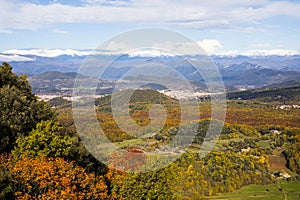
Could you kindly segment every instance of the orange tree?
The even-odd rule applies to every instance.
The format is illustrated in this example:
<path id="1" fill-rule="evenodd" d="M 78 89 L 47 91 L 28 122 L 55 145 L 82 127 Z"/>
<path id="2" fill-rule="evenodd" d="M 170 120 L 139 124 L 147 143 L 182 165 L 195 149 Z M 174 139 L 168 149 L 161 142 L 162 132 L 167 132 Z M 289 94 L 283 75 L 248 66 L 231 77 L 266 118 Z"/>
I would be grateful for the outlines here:
<path id="1" fill-rule="evenodd" d="M 96 176 L 86 173 L 84 169 L 74 164 L 74 162 L 68 162 L 61 158 L 47 158 L 43 157 L 39 158 L 34 158 L 22 157 L 21 159 L 16 161 L 6 158 L 6 162 L 1 162 L 1 169 L 4 167 L 9 169 L 11 176 L 11 184 L 10 188 L 16 199 L 109 199 L 107 188 L 102 176 Z M 10 163 L 8 166 L 4 163 Z"/>

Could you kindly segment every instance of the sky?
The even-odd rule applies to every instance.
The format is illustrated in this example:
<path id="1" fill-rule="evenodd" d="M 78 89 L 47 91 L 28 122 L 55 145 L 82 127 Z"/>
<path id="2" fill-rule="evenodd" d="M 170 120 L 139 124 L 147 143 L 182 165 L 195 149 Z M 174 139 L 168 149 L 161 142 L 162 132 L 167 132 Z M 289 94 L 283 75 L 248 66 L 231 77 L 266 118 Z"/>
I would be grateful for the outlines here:
<path id="1" fill-rule="evenodd" d="M 158 28 L 164 28 L 176 31 L 185 35 L 200 44 L 208 54 L 250 54 L 254 54 L 258 52 L 268 54 L 300 54 L 300 0 L 210 0 L 186 0 L 182 1 L 170 0 L 26 0 L 0 0 L 1 11 L 0 16 L 0 53 L 13 53 L 17 49 L 44 49 L 48 50 L 55 49 L 95 49 L 103 42 L 118 34 L 135 29 L 147 27 Z"/>

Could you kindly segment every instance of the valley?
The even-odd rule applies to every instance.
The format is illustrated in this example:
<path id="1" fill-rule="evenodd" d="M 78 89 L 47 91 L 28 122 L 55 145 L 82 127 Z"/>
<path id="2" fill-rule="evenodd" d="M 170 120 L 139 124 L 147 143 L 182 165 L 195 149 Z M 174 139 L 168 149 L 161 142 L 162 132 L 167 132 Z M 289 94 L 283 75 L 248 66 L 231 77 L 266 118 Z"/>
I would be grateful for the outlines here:
<path id="1" fill-rule="evenodd" d="M 1 195 L 40 195 L 39 190 L 31 190 L 32 187 L 46 187 L 50 192 L 52 188 L 36 180 L 42 180 L 49 184 L 47 179 L 40 179 L 39 171 L 29 174 L 25 171 L 31 167 L 24 163 L 50 164 L 49 169 L 60 166 L 53 161 L 75 163 L 90 176 L 94 175 L 101 187 L 88 183 L 108 199 L 120 199 L 133 196 L 169 199 L 269 199 L 295 199 L 300 195 L 298 190 L 300 169 L 299 146 L 300 121 L 299 87 L 297 82 L 283 83 L 279 86 L 258 88 L 244 91 L 237 88 L 227 92 L 226 109 L 226 116 L 223 127 L 221 107 L 215 110 L 216 115 L 212 116 L 211 98 L 217 98 L 219 94 L 210 94 L 202 83 L 193 81 L 195 92 L 189 95 L 183 91 L 170 91 L 158 84 L 150 84 L 135 90 L 129 98 L 128 113 L 120 112 L 117 121 L 114 115 L 111 102 L 119 100 L 131 94 L 132 90 L 124 89 L 112 92 L 113 87 L 118 83 L 114 80 L 102 80 L 74 73 L 48 72 L 29 77 L 33 92 L 39 95 L 49 96 L 47 103 L 52 107 L 51 112 L 46 109 L 46 113 L 53 113 L 53 119 L 39 122 L 36 127 L 5 148 L 14 148 L 10 153 L 2 155 L 1 169 L 6 170 L 2 180 L 12 180 L 25 186 L 14 185 L 12 189 L 3 182 Z M 95 96 L 88 97 L 88 101 L 74 100 L 72 95 L 75 76 L 79 82 L 93 82 L 98 85 Z M 2 110 L 11 118 L 18 115 L 16 111 Z M 181 109 L 185 109 L 187 118 L 181 119 Z M 78 122 L 84 125 L 82 133 L 78 132 Z M 79 122 L 74 115 L 76 111 L 80 113 Z M 215 127 L 211 133 L 207 134 L 211 124 Z M 28 178 L 19 177 L 17 173 L 24 173 Z M 96 117 L 96 124 L 89 123 Z M 7 101 L 3 101 L 4 107 L 8 107 Z M 3 94 L 9 92 L 5 86 Z M 110 143 L 100 142 L 104 138 Z M 194 113 L 199 110 L 200 118 Z M 221 126 L 220 133 L 216 128 Z M 80 106 L 72 108 L 72 104 Z M 76 194 L 77 190 L 70 191 Z M 3 145 L 7 144 L 3 139 Z M 4 97 L 10 99 L 9 95 Z M 139 171 L 144 173 L 133 173 Z M 155 180 L 155 185 L 151 184 Z"/>

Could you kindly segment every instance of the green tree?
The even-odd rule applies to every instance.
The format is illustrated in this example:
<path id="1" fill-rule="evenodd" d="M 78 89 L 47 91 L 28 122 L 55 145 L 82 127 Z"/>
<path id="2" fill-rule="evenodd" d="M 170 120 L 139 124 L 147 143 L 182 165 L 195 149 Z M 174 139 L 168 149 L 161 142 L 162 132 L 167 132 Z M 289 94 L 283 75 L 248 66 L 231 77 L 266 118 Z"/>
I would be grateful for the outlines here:
<path id="1" fill-rule="evenodd" d="M 31 87 L 29 83 L 26 78 L 26 75 L 17 76 L 16 74 L 12 72 L 12 67 L 7 63 L 3 63 L 0 67 L 0 134 L 0 153 L 8 152 L 12 150 L 15 144 L 16 139 L 21 135 L 27 135 L 35 127 L 37 123 L 43 120 L 53 119 L 55 115 L 53 110 L 44 102 L 38 100 L 36 96 L 32 92 Z"/>
<path id="2" fill-rule="evenodd" d="M 287 160 L 287 167 L 293 171 L 299 174 L 300 174 L 300 141 L 299 141 L 295 143 L 294 143 L 290 146 L 286 148 L 286 149 L 283 153 L 283 154 Z"/>
<path id="3" fill-rule="evenodd" d="M 155 199 L 159 200 L 168 199 L 173 199 L 173 195 L 170 187 L 169 186 L 169 181 L 174 179 L 172 177 L 173 173 L 170 169 L 166 168 L 160 170 L 141 174 L 135 173 L 130 173 L 117 175 L 112 181 L 112 196 L 114 196 L 118 199 L 141 199 L 141 200 L 145 199 L 150 200 Z"/>
<path id="4" fill-rule="evenodd" d="M 69 155 L 72 145 L 72 141 L 73 141 L 71 137 L 60 132 L 62 128 L 57 122 L 49 121 L 43 121 L 37 124 L 35 130 L 31 131 L 29 135 L 25 137 L 19 137 L 16 142 L 18 144 L 13 152 L 13 155 L 18 157 L 24 155 L 31 157 L 38 157 L 42 156 L 51 157 L 66 157 Z"/>

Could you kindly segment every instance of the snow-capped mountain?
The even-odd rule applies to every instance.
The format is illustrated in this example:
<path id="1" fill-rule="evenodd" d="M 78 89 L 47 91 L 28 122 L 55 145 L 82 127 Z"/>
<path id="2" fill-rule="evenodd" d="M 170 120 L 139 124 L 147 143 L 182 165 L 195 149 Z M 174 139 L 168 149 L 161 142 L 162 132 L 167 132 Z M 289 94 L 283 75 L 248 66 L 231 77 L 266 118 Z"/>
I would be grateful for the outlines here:
<path id="1" fill-rule="evenodd" d="M 29 49 L 25 50 L 9 50 L 0 52 L 0 61 L 10 63 L 16 73 L 23 73 L 31 75 L 37 75 L 48 71 L 71 72 L 77 72 L 85 58 L 89 55 L 97 55 L 100 64 L 108 61 L 113 58 L 117 58 L 116 62 L 105 73 L 104 78 L 111 79 L 119 79 L 124 74 L 130 70 L 135 66 L 150 63 L 157 63 L 163 65 L 171 66 L 189 80 L 202 80 L 201 76 L 188 64 L 181 57 L 167 54 L 163 54 L 159 51 L 152 52 L 151 50 L 137 52 L 125 55 L 118 56 L 117 52 L 101 50 L 94 51 L 90 50 L 75 50 L 69 49 L 65 50 L 59 49 Z M 270 84 L 294 80 L 300 80 L 300 55 L 294 54 L 288 51 L 283 55 L 281 51 L 276 51 L 272 54 L 280 54 L 278 55 L 267 55 L 266 52 L 255 52 L 255 56 L 245 55 L 226 56 L 222 55 L 211 55 L 210 57 L 219 69 L 224 81 L 228 85 L 252 85 L 256 87 L 261 87 Z M 194 61 L 202 57 L 195 55 L 185 57 L 189 61 Z"/>

